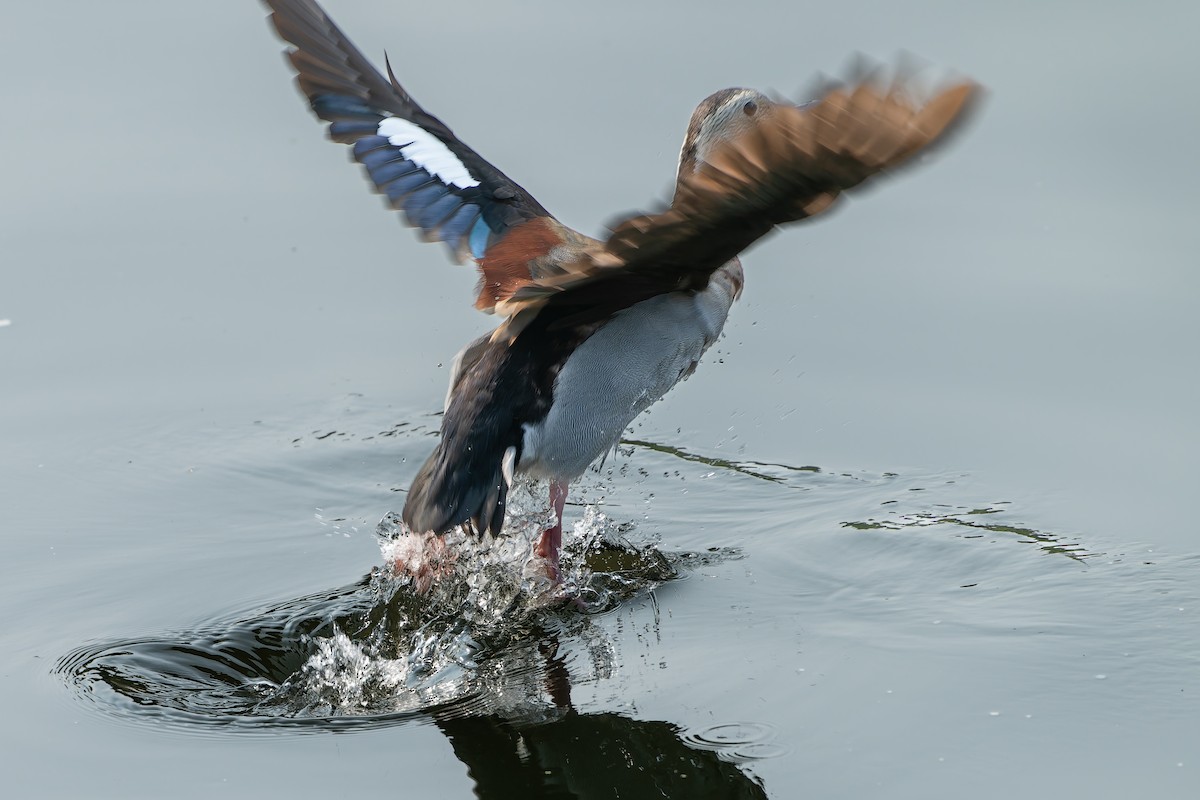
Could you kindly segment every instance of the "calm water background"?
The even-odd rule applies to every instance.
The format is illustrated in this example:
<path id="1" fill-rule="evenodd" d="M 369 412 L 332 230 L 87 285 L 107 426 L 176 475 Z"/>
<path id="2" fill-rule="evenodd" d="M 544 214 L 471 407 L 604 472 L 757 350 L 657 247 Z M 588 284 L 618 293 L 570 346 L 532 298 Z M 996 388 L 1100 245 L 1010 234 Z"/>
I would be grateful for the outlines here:
<path id="1" fill-rule="evenodd" d="M 329 12 L 372 58 L 387 50 L 409 91 L 568 223 L 594 234 L 613 216 L 665 195 L 690 108 L 713 89 L 738 84 L 793 93 L 817 70 L 836 72 L 856 50 L 886 59 L 902 47 L 982 81 L 991 92 L 979 124 L 932 163 L 852 200 L 826 220 L 778 235 L 749 254 L 747 288 L 722 341 L 692 379 L 640 421 L 632 436 L 709 462 L 638 446 L 618 459 L 627 475 L 586 479 L 613 521 L 635 523 L 629 538 L 662 550 L 724 553 L 586 623 L 583 639 L 564 634 L 576 706 L 587 719 L 674 725 L 681 739 L 741 722 L 762 747 L 738 768 L 774 797 L 1194 797 L 1200 789 L 1200 547 L 1195 540 L 1200 393 L 1196 207 L 1200 6 L 1193 3 L 827 4 L 431 4 L 329 0 Z M 8 621 L 0 633 L 5 795 L 26 796 L 470 796 L 473 784 L 444 724 L 422 714 L 338 736 L 326 728 L 246 731 L 106 705 L 56 670 L 76 648 L 215 629 L 268 608 L 353 583 L 382 560 L 373 530 L 430 446 L 425 436 L 377 437 L 400 422 L 435 426 L 450 358 L 490 321 L 468 309 L 473 276 L 399 226 L 306 113 L 256 3 L 75 2 L 6 8 L 0 47 L 6 114 L 0 165 L 0 429 L 0 531 Z M 766 482 L 713 460 L 820 467 Z M 604 658 L 584 658 L 583 640 L 603 643 Z"/>

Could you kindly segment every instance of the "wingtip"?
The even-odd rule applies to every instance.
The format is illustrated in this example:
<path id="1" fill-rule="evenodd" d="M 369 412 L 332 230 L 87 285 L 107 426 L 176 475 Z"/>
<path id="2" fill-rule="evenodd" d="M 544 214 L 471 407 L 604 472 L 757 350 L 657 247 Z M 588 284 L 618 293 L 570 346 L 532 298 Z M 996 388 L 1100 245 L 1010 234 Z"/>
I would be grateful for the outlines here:
<path id="1" fill-rule="evenodd" d="M 977 117 L 986 98 L 986 90 L 981 84 L 969 79 L 961 79 L 939 89 L 935 95 L 924 105 L 914 121 L 914 126 L 926 140 L 926 148 L 932 146 L 942 147 L 951 139 L 961 134 Z"/>

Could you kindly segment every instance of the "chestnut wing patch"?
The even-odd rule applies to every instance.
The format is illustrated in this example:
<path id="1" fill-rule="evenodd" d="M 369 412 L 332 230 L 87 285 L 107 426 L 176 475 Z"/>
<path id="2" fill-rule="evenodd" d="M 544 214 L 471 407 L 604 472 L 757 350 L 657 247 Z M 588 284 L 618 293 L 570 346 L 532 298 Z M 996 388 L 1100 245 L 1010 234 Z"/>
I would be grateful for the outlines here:
<path id="1" fill-rule="evenodd" d="M 489 248 L 479 262 L 481 276 L 476 305 L 479 310 L 492 311 L 506 303 L 518 290 L 563 274 L 562 264 L 572 262 L 590 244 L 599 244 L 566 228 L 548 216 L 531 220 L 512 229 Z"/>

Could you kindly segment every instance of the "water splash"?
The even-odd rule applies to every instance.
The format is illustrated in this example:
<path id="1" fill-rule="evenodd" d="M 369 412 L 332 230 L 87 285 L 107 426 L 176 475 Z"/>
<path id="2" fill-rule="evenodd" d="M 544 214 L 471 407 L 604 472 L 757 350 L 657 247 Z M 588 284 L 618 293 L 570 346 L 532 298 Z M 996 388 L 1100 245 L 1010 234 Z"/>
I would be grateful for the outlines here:
<path id="1" fill-rule="evenodd" d="M 378 597 L 379 622 L 355 630 L 336 629 L 328 636 L 308 637 L 311 654 L 301 668 L 259 704 L 258 711 L 284 715 L 325 716 L 406 712 L 483 696 L 508 707 L 506 714 L 538 715 L 526 706 L 542 692 L 543 653 L 527 645 L 529 637 L 562 623 L 564 614 L 580 611 L 587 615 L 607 610 L 626 598 L 675 576 L 674 567 L 657 550 L 637 548 L 623 537 L 629 528 L 617 525 L 591 505 L 564 536 L 558 585 L 547 578 L 542 560 L 533 554 L 534 542 L 550 521 L 548 508 L 535 496 L 533 484 L 519 484 L 510 495 L 503 537 L 476 537 L 458 531 L 439 536 L 412 534 L 394 512 L 386 515 L 376 528 L 385 565 L 373 573 L 368 587 Z M 611 672 L 601 657 L 593 660 L 591 672 Z M 588 651 L 602 656 L 606 647 Z"/>
<path id="2" fill-rule="evenodd" d="M 548 577 L 543 560 L 533 553 L 536 540 L 553 521 L 552 513 L 532 482 L 518 482 L 509 494 L 502 537 L 472 536 L 459 530 L 438 536 L 411 533 L 395 512 L 387 514 L 377 527 L 384 564 L 393 566 L 397 588 L 406 586 L 428 596 L 433 604 L 455 609 L 476 631 L 486 632 L 497 626 L 508 626 L 535 612 L 569 602 L 584 613 L 596 613 L 609 609 L 632 592 L 644 589 L 650 582 L 668 580 L 676 575 L 669 559 L 653 548 L 631 543 L 628 537 L 633 527 L 615 523 L 592 504 L 586 507 L 582 517 L 564 531 L 557 584 Z"/>

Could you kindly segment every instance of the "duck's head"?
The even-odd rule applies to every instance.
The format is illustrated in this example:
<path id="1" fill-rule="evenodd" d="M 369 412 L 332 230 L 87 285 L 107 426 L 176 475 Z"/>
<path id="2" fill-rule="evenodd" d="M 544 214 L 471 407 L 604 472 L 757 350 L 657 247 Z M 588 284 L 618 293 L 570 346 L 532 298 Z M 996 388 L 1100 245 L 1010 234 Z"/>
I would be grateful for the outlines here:
<path id="1" fill-rule="evenodd" d="M 677 181 L 695 172 L 707 156 L 718 143 L 734 138 L 751 128 L 756 122 L 758 117 L 775 105 L 770 98 L 758 91 L 744 88 L 729 88 L 717 92 L 704 99 L 696 108 L 691 117 L 680 154 Z"/>

